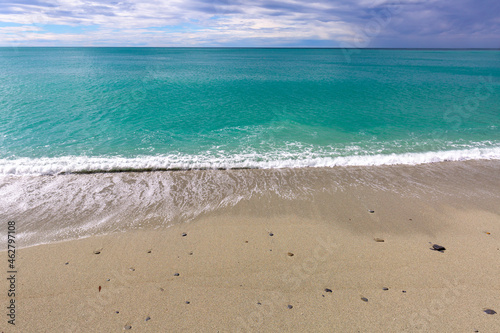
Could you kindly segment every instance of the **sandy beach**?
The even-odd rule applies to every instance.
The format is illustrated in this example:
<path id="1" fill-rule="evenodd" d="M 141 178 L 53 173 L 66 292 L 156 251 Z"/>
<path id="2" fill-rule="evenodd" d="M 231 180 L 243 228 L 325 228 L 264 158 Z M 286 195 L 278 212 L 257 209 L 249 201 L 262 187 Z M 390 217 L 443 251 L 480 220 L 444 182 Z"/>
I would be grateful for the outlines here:
<path id="1" fill-rule="evenodd" d="M 233 179 L 278 179 L 267 191 L 197 214 L 187 223 L 180 222 L 166 226 L 149 221 L 144 228 L 132 228 L 90 237 L 22 248 L 16 251 L 16 326 L 9 325 L 5 313 L 0 324 L 0 332 L 379 332 L 500 332 L 500 290 L 500 163 L 493 161 L 449 162 L 417 166 L 314 168 L 291 171 L 263 170 L 230 170 L 198 171 L 202 174 L 230 174 Z M 8 279 L 2 278 L 1 290 L 3 308 L 6 313 Z M 4 259 L 3 276 L 7 275 L 7 252 L 0 253 Z M 15 216 L 4 217 L 16 221 L 18 230 L 22 228 L 22 220 Z M 446 247 L 444 251 L 432 250 L 434 244 Z M 80 175 L 75 177 L 101 177 L 97 175 Z"/>

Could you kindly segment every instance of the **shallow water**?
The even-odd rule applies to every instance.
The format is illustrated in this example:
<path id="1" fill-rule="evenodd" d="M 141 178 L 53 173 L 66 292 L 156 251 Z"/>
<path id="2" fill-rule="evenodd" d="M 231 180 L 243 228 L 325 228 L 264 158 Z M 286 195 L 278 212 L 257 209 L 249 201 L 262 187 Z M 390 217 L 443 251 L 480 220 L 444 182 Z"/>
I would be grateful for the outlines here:
<path id="1" fill-rule="evenodd" d="M 342 206 L 342 200 L 354 200 L 362 213 L 372 209 L 378 195 L 390 195 L 403 198 L 423 198 L 428 202 L 445 203 L 463 209 L 469 206 L 486 210 L 497 209 L 500 198 L 500 164 L 496 161 L 470 161 L 437 163 L 414 166 L 389 166 L 314 168 L 224 170 L 198 170 L 170 172 L 133 172 L 61 175 L 53 176 L 2 176 L 0 180 L 0 221 L 16 220 L 19 239 L 17 243 L 20 247 L 135 229 L 150 229 L 167 227 L 179 223 L 187 223 L 212 213 L 220 214 L 241 206 L 250 206 L 249 214 L 268 217 L 282 214 L 324 216 L 326 222 L 335 216 L 337 208 Z M 4 240 L 6 234 L 2 229 L 0 234 Z M 414 208 L 409 207 L 404 208 L 409 211 Z"/>

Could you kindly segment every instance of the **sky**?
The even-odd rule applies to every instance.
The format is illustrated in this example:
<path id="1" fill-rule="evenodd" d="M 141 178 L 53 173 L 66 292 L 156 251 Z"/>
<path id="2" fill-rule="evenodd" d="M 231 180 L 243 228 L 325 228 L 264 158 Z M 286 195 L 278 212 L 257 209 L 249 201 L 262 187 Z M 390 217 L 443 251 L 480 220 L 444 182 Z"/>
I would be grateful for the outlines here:
<path id="1" fill-rule="evenodd" d="M 0 0 L 0 46 L 147 46 L 170 47 L 348 47 L 359 48 L 368 47 L 423 48 L 500 48 L 500 0 L 341 0 L 336 1 L 320 0 L 157 0 L 134 1 L 42 0 Z"/>

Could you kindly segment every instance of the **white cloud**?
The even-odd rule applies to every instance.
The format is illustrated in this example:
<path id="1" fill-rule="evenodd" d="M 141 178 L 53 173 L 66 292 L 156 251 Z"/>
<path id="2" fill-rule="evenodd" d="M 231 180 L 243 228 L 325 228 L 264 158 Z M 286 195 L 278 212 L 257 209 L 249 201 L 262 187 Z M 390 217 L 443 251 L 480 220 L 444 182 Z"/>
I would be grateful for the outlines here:
<path id="1" fill-rule="evenodd" d="M 35 43 L 49 40 L 58 41 L 62 44 L 72 43 L 89 45 L 104 40 L 112 40 L 119 44 L 128 44 L 136 38 L 141 41 L 146 41 L 150 45 L 181 46 L 187 44 L 200 43 L 225 44 L 240 40 L 257 39 L 282 39 L 283 41 L 301 39 L 330 39 L 343 38 L 351 33 L 347 25 L 340 22 L 321 22 L 315 18 L 325 10 L 332 7 L 326 3 L 314 2 L 307 5 L 308 11 L 303 13 L 291 11 L 272 15 L 283 10 L 256 4 L 245 5 L 213 2 L 198 3 L 174 0 L 166 1 L 149 0 L 138 3 L 105 3 L 86 1 L 60 0 L 55 7 L 26 6 L 13 13 L 0 13 L 0 21 L 42 26 L 45 24 L 79 26 L 99 25 L 101 31 L 84 34 L 57 34 L 49 32 L 37 34 L 19 34 L 16 39 L 20 42 L 28 42 Z M 189 24 L 184 31 L 169 32 L 167 28 L 163 32 L 153 31 L 148 28 L 155 27 L 176 26 Z M 304 6 L 303 2 L 293 1 L 281 2 L 281 6 Z M 12 41 L 12 36 L 6 36 L 6 31 L 0 30 L 0 41 Z M 237 8 L 241 13 L 231 13 Z"/>
<path id="2" fill-rule="evenodd" d="M 0 21 L 21 24 L 16 30 L 11 27 L 0 28 L 0 45 L 10 44 L 13 40 L 32 45 L 47 45 L 47 41 L 53 41 L 53 45 L 99 45 L 106 42 L 112 45 L 134 45 L 139 42 L 152 46 L 195 46 L 244 45 L 252 40 L 265 45 L 277 45 L 292 44 L 306 40 L 319 40 L 328 42 L 333 46 L 339 43 L 356 41 L 369 26 L 379 31 L 370 35 L 370 43 L 380 37 L 403 38 L 408 39 L 408 35 L 428 35 L 465 34 L 460 28 L 460 19 L 453 16 L 462 15 L 459 9 L 453 8 L 458 14 L 450 15 L 447 11 L 450 0 L 432 0 L 425 2 L 417 0 L 341 0 L 333 2 L 326 0 L 313 0 L 308 2 L 296 0 L 271 1 L 267 0 L 255 0 L 251 2 L 242 0 L 147 0 L 139 2 L 116 1 L 54 0 L 22 0 L 18 3 L 6 5 L 0 9 Z M 46 24 L 76 27 L 98 26 L 98 30 L 79 33 L 57 33 L 50 29 L 40 30 Z M 377 27 L 377 13 L 385 8 L 390 11 L 391 19 Z M 471 34 L 491 26 L 479 20 L 474 24 L 470 23 Z M 494 22 L 493 35 L 499 28 L 498 17 L 492 17 L 489 22 Z M 23 30 L 31 24 L 39 30 Z M 456 0 L 462 3 L 473 3 L 472 0 Z M 158 31 L 157 27 L 171 27 Z"/>

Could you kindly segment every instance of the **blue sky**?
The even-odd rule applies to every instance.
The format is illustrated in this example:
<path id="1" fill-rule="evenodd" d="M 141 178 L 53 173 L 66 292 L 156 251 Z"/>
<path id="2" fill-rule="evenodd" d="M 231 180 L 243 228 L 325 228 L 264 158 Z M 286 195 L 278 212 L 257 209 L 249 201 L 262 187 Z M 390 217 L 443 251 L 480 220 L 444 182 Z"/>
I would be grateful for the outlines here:
<path id="1" fill-rule="evenodd" d="M 304 1 L 292 0 L 158 0 L 134 1 L 42 0 L 0 0 L 0 46 L 210 46 L 319 47 L 379 47 L 500 48 L 500 0 L 399 0 L 391 1 L 369 0 L 341 0 L 337 1 L 317 0 Z"/>

